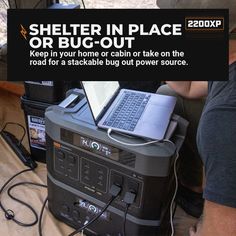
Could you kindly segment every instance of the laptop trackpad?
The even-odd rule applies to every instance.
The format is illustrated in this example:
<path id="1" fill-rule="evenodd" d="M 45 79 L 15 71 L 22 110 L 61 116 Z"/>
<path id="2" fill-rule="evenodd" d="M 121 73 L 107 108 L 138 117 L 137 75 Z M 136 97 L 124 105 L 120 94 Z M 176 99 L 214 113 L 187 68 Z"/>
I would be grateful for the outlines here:
<path id="1" fill-rule="evenodd" d="M 158 140 L 164 138 L 165 133 L 170 120 L 171 113 L 170 109 L 166 108 L 166 107 L 154 105 L 150 104 L 146 109 L 141 119 L 138 123 L 137 127 L 137 131 L 142 132 L 145 134 L 151 134 L 151 136 L 155 136 Z"/>

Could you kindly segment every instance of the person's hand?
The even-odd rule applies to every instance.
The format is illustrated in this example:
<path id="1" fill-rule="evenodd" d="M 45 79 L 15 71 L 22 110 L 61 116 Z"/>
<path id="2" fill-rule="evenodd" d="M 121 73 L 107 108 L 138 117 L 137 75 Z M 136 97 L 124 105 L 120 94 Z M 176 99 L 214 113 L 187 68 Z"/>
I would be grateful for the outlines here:
<path id="1" fill-rule="evenodd" d="M 236 40 L 230 40 L 229 43 L 229 65 L 235 62 L 236 62 Z"/>
<path id="2" fill-rule="evenodd" d="M 197 236 L 197 230 L 196 226 L 192 226 L 191 228 L 190 226 L 189 232 L 189 236 Z"/>
<path id="3" fill-rule="evenodd" d="M 169 86 L 171 88 L 178 94 L 183 97 L 190 99 L 197 99 L 206 97 L 208 93 L 208 81 L 166 81 L 166 82 Z"/>
<path id="4" fill-rule="evenodd" d="M 202 215 L 198 220 L 196 224 L 191 227 L 190 226 L 189 232 L 189 236 L 201 236 L 200 230 L 201 232 L 200 228 L 201 230 L 202 220 Z"/>

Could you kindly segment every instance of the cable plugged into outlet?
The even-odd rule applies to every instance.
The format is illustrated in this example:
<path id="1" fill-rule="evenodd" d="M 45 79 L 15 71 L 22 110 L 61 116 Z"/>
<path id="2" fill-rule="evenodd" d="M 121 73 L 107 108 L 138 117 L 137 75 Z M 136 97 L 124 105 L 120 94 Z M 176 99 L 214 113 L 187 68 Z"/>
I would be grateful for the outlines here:
<path id="1" fill-rule="evenodd" d="M 112 184 L 110 189 L 109 192 L 109 193 L 111 196 L 110 200 L 108 202 L 98 214 L 93 217 L 95 218 L 93 218 L 89 221 L 88 221 L 81 227 L 70 234 L 69 235 L 69 236 L 73 236 L 77 234 L 78 233 L 83 232 L 84 228 L 85 229 L 94 222 L 104 213 L 114 200 L 118 197 L 121 192 L 121 187 L 117 185 L 113 184 Z"/>
<path id="2" fill-rule="evenodd" d="M 125 213 L 124 212 L 123 228 L 123 236 L 126 236 L 126 220 L 128 212 L 130 205 L 132 205 L 135 201 L 137 195 L 134 191 L 133 193 L 133 190 L 129 190 L 131 191 L 127 191 L 124 196 L 123 200 L 126 204 Z"/>
<path id="3" fill-rule="evenodd" d="M 124 177 L 121 175 L 117 173 L 112 173 L 111 176 L 111 183 L 112 183 L 119 186 L 123 186 L 124 182 Z"/>
<path id="4" fill-rule="evenodd" d="M 121 187 L 115 184 L 112 184 L 111 189 L 110 187 L 109 194 L 110 194 L 114 197 L 116 197 L 120 194 L 121 190 Z"/>
<path id="5" fill-rule="evenodd" d="M 135 194 L 135 198 L 134 198 L 132 203 L 129 203 L 135 205 L 137 207 L 139 207 L 141 198 L 142 185 L 141 182 L 138 181 L 134 179 L 130 178 L 129 177 L 126 181 L 126 187 L 125 185 L 126 192 L 124 196 L 124 200 L 125 198 L 128 193 Z"/>
<path id="6" fill-rule="evenodd" d="M 129 191 L 125 193 L 123 201 L 128 205 L 130 205 L 134 203 L 137 195 L 132 189 L 131 191 Z"/>
<path id="7" fill-rule="evenodd" d="M 139 180 L 131 177 L 124 174 L 122 174 L 112 170 L 109 178 L 110 186 L 113 184 L 120 186 L 122 186 L 122 190 L 119 196 L 116 200 L 116 204 L 117 202 L 119 206 L 120 205 L 124 206 L 124 202 L 123 200 L 126 192 L 131 192 L 136 194 L 136 196 L 134 201 L 135 202 L 131 203 L 137 207 L 141 206 L 140 205 L 142 188 L 142 181 Z"/>
<path id="8" fill-rule="evenodd" d="M 127 184 L 127 186 L 130 192 L 137 193 L 139 192 L 139 186 L 140 188 L 139 183 L 139 182 L 136 181 L 131 179 L 128 179 Z"/>

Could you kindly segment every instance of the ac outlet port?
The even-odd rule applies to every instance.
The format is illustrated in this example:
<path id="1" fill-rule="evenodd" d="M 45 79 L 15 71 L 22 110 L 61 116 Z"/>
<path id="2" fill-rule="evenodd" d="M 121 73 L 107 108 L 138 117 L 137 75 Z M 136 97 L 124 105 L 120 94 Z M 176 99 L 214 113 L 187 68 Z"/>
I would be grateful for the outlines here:
<path id="1" fill-rule="evenodd" d="M 124 203 L 122 201 L 126 192 L 130 191 L 136 194 L 136 197 L 134 203 L 131 205 L 138 207 L 140 206 L 141 197 L 142 187 L 142 183 L 141 181 L 136 179 L 129 176 L 118 173 L 117 172 L 112 170 L 110 174 L 110 187 L 113 183 L 122 187 L 122 190 L 120 195 L 117 199 L 117 200 L 120 204 Z"/>

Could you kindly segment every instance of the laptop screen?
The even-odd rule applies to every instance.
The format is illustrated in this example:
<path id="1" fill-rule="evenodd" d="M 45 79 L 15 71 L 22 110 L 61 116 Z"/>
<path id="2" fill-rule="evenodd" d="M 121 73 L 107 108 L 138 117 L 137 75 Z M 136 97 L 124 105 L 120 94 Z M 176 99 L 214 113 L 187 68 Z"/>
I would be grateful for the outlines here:
<path id="1" fill-rule="evenodd" d="M 112 98 L 116 93 L 119 88 L 119 82 L 117 81 L 82 81 L 82 83 L 86 96 L 95 120 L 97 120 L 99 116 Z"/>

